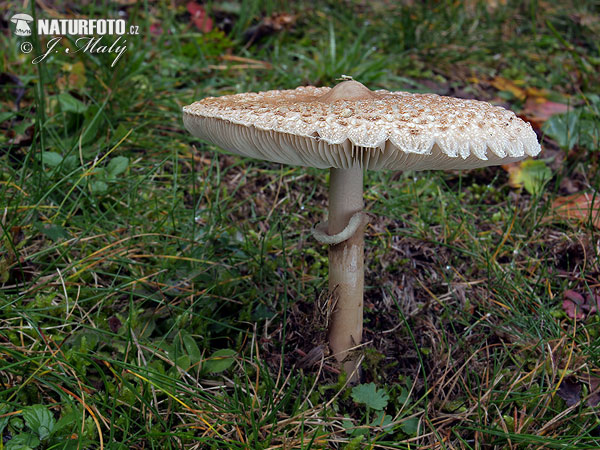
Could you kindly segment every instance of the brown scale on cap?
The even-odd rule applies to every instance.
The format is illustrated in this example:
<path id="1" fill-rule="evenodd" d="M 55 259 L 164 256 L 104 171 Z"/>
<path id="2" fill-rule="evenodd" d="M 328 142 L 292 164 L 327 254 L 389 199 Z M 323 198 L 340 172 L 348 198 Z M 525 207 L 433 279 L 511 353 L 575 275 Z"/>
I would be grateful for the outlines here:
<path id="1" fill-rule="evenodd" d="M 372 91 L 354 80 L 342 82 L 333 88 L 300 87 L 292 90 L 281 90 L 210 97 L 184 107 L 184 123 L 192 133 L 234 153 L 261 159 L 294 165 L 346 168 L 349 162 L 363 164 L 366 169 L 385 170 L 473 168 L 510 162 L 537 155 L 540 149 L 536 136 L 530 125 L 517 118 L 513 112 L 485 102 L 438 96 L 434 94 L 413 94 L 404 92 Z M 356 148 L 361 148 L 360 160 L 350 156 Z"/>

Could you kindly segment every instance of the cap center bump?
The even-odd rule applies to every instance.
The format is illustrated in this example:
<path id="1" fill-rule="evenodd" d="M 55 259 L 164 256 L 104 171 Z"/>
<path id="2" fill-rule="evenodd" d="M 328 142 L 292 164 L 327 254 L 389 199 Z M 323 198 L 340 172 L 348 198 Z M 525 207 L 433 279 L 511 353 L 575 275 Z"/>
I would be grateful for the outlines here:
<path id="1" fill-rule="evenodd" d="M 375 99 L 377 97 L 374 93 L 361 83 L 354 80 L 348 80 L 338 84 L 327 93 L 317 98 L 317 101 L 324 103 L 332 103 L 339 100 L 350 100 L 354 101 Z"/>

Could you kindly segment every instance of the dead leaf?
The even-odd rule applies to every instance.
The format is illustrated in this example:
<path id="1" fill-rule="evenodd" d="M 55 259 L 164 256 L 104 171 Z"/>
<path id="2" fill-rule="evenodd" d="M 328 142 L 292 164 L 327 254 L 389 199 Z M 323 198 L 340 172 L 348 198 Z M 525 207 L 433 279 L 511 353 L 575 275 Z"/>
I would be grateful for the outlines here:
<path id="1" fill-rule="evenodd" d="M 531 123 L 534 128 L 540 129 L 544 122 L 554 115 L 566 113 L 570 110 L 569 106 L 565 104 L 549 101 L 542 97 L 530 96 L 528 91 L 528 97 L 523 109 L 518 116 Z"/>
<path id="2" fill-rule="evenodd" d="M 569 194 L 573 194 L 581 191 L 584 186 L 582 182 L 578 180 L 567 177 L 564 177 L 561 181 L 559 186 L 561 191 Z"/>
<path id="3" fill-rule="evenodd" d="M 576 404 L 580 401 L 581 385 L 576 381 L 569 379 L 564 379 L 561 383 L 557 392 L 557 393 L 565 402 L 568 407 L 570 407 Z"/>
<path id="4" fill-rule="evenodd" d="M 596 392 L 600 386 L 600 377 L 590 376 L 588 380 L 589 390 L 591 394 L 588 398 L 587 402 L 586 402 L 588 406 L 593 407 L 597 407 L 600 402 L 600 392 Z"/>
<path id="5" fill-rule="evenodd" d="M 579 320 L 583 319 L 588 315 L 596 314 L 600 308 L 600 295 L 590 294 L 584 297 L 583 295 L 573 290 L 567 290 L 564 292 L 563 309 L 570 318 Z"/>
<path id="6" fill-rule="evenodd" d="M 291 27 L 295 22 L 297 16 L 286 13 L 273 13 L 270 17 L 266 17 L 258 24 L 249 28 L 244 34 L 244 39 L 248 45 L 250 45 L 261 38 Z"/>
<path id="7" fill-rule="evenodd" d="M 585 314 L 582 310 L 582 306 L 585 302 L 584 297 L 580 294 L 572 290 L 568 290 L 564 292 L 564 298 L 562 306 L 564 310 L 568 317 L 572 319 L 576 318 L 579 320 L 585 318 Z"/>
<path id="8" fill-rule="evenodd" d="M 24 147 L 29 146 L 33 142 L 33 138 L 36 126 L 32 125 L 25 129 L 24 133 L 20 134 L 16 134 L 15 129 L 9 129 L 5 136 L 8 137 L 8 143 L 12 146 L 20 147 Z"/>
<path id="9" fill-rule="evenodd" d="M 194 1 L 189 1 L 186 6 L 188 11 L 191 15 L 191 19 L 197 29 L 205 33 L 207 33 L 211 31 L 213 27 L 213 21 L 208 15 L 203 7 L 199 4 Z"/>
<path id="10" fill-rule="evenodd" d="M 532 86 L 528 86 L 530 87 L 525 88 L 527 98 L 537 102 L 540 103 L 547 101 L 548 91 L 544 89 L 540 89 Z"/>
<path id="11" fill-rule="evenodd" d="M 61 68 L 61 76 L 58 77 L 57 82 L 57 86 L 62 90 L 82 90 L 86 83 L 85 68 L 83 62 L 79 61 L 73 64 L 68 63 L 63 64 Z"/>
<path id="12" fill-rule="evenodd" d="M 503 77 L 496 77 L 489 83 L 494 87 L 500 91 L 504 91 L 512 93 L 517 99 L 521 100 L 525 100 L 527 96 L 526 89 L 521 87 L 515 82 L 507 79 Z"/>
<path id="13" fill-rule="evenodd" d="M 557 197 L 552 203 L 552 213 L 555 218 L 568 219 L 575 219 L 581 221 L 586 221 L 590 220 L 594 227 L 600 229 L 600 197 L 591 193 L 577 193 L 572 195 L 561 197 Z"/>
<path id="14" fill-rule="evenodd" d="M 110 329 L 113 333 L 117 333 L 121 327 L 123 325 L 122 324 L 119 318 L 115 316 L 111 316 L 108 320 L 108 324 Z"/>

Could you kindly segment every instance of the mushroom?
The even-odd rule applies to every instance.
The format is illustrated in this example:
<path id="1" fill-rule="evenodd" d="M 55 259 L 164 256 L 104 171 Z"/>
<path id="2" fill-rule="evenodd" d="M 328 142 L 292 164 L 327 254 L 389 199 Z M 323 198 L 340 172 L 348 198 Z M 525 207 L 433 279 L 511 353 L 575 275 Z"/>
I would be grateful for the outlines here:
<path id="1" fill-rule="evenodd" d="M 432 95 L 380 90 L 372 91 L 357 81 L 349 80 L 340 83 L 333 88 L 305 86 L 290 90 L 277 90 L 206 98 L 183 108 L 183 120 L 186 128 L 194 135 L 233 153 L 259 159 L 292 165 L 328 168 L 330 172 L 328 221 L 315 227 L 312 234 L 318 241 L 329 246 L 329 288 L 334 300 L 328 334 L 330 349 L 349 375 L 356 381 L 358 359 L 351 350 L 361 344 L 363 317 L 363 235 L 368 216 L 363 211 L 363 170 L 402 170 L 467 169 L 509 163 L 537 155 L 541 149 L 534 130 L 512 112 L 485 102 Z"/>
<path id="2" fill-rule="evenodd" d="M 30 36 L 32 32 L 28 24 L 34 20 L 32 16 L 23 13 L 19 13 L 12 16 L 10 20 L 11 22 L 16 24 L 15 35 L 20 36 Z"/>

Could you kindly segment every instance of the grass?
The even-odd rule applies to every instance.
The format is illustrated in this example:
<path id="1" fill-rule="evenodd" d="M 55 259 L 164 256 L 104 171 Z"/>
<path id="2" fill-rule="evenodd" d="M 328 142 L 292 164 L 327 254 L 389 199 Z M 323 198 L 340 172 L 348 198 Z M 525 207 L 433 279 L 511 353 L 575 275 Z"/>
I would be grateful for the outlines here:
<path id="1" fill-rule="evenodd" d="M 592 214 L 585 220 L 569 220 L 554 207 L 552 201 L 575 191 L 598 192 L 598 82 L 600 17 L 596 3 L 481 2 L 344 2 L 299 3 L 244 1 L 204 5 L 216 27 L 203 34 L 192 24 L 185 3 L 148 2 L 129 4 L 35 6 L 37 17 L 115 17 L 123 10 L 128 25 L 138 25 L 140 36 L 127 36 L 129 48 L 113 68 L 111 55 L 64 54 L 67 38 L 60 42 L 61 51 L 38 65 L 30 62 L 48 40 L 17 38 L 8 25 L 2 35 L 0 178 L 0 448 L 227 448 L 238 449 L 307 448 L 489 449 L 598 448 L 599 315 L 589 312 L 575 321 L 562 309 L 565 291 L 599 296 L 599 238 Z M 513 187 L 506 171 L 497 167 L 461 173 L 368 173 L 365 188 L 366 208 L 376 216 L 367 230 L 364 377 L 360 389 L 348 387 L 327 354 L 323 318 L 327 255 L 311 238 L 309 228 L 323 216 L 326 200 L 326 171 L 286 167 L 225 155 L 187 134 L 181 123 L 181 107 L 205 96 L 310 84 L 331 85 L 344 73 L 374 88 L 435 92 L 494 101 L 527 115 L 528 97 L 576 105 L 573 115 L 550 118 L 542 128 L 543 160 L 552 175 L 533 192 Z M 264 29 L 264 17 L 290 19 L 281 30 Z M 32 55 L 23 55 L 18 46 L 27 40 L 36 46 Z M 7 3 L 9 14 L 21 12 L 21 4 Z M 305 364 L 307 354 L 316 355 L 316 365 Z"/>

